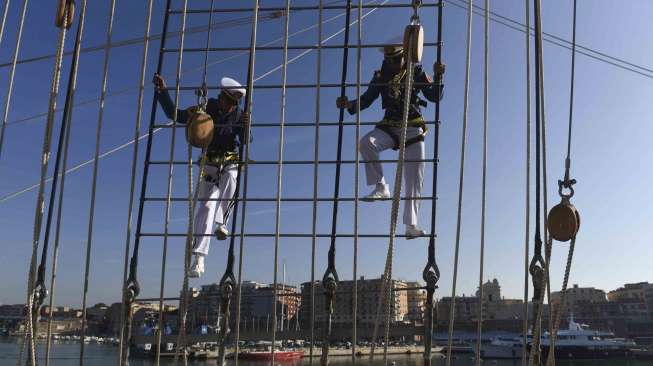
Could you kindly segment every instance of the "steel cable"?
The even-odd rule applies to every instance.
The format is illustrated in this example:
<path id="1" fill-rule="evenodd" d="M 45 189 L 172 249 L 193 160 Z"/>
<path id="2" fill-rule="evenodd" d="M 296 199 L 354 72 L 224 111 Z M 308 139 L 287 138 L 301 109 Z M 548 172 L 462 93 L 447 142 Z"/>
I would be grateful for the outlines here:
<path id="1" fill-rule="evenodd" d="M 284 43 L 282 76 L 281 101 L 279 136 L 278 158 L 277 173 L 277 186 L 275 210 L 275 229 L 273 265 L 274 269 L 273 276 L 272 335 L 271 365 L 274 365 L 275 356 L 277 325 L 278 278 L 278 264 L 280 233 L 281 205 L 281 195 L 283 167 L 283 159 L 285 139 L 285 127 L 286 101 L 286 91 L 288 56 L 289 12 L 290 4 L 290 0 L 286 0 L 286 11 L 284 15 L 285 20 L 284 35 Z"/>
<path id="2" fill-rule="evenodd" d="M 468 5 L 466 63 L 464 94 L 463 121 L 461 140 L 461 155 L 459 179 L 457 214 L 456 234 L 454 256 L 454 262 L 451 300 L 449 314 L 446 366 L 451 366 L 452 362 L 452 349 L 454 325 L 454 316 L 456 289 L 458 270 L 458 261 L 461 231 L 462 209 L 465 159 L 465 151 L 467 135 L 466 136 L 468 113 L 469 91 L 471 60 L 472 24 L 472 0 L 468 0 Z"/>
<path id="3" fill-rule="evenodd" d="M 124 335 L 126 317 L 125 315 L 129 258 L 131 243 L 131 236 L 133 212 L 133 208 L 135 196 L 136 169 L 139 153 L 139 146 L 141 126 L 141 118 L 145 85 L 145 75 L 147 67 L 147 63 L 149 47 L 149 38 L 152 16 L 153 0 L 148 0 L 145 24 L 143 54 L 142 52 L 139 85 L 139 91 L 137 101 L 137 108 L 134 129 L 134 146 L 132 156 L 130 175 L 130 190 L 127 217 L 123 274 L 122 298 L 120 316 L 119 347 L 119 366 L 124 366 L 127 362 L 127 352 L 124 351 L 125 333 Z"/>
<path id="4" fill-rule="evenodd" d="M 19 53 L 21 46 L 24 27 L 27 9 L 30 0 L 24 0 L 21 12 L 15 46 L 11 64 L 11 67 L 8 78 L 8 84 L 5 98 L 4 109 L 2 119 L 2 124 L 0 127 L 0 159 L 1 157 L 4 138 L 11 101 L 11 97 L 13 93 L 13 89 L 16 67 Z M 6 0 L 2 18 L 2 24 L 0 24 L 0 42 L 1 42 L 9 5 L 9 0 Z"/>
<path id="5" fill-rule="evenodd" d="M 241 172 L 243 177 L 242 209 L 239 238 L 239 253 L 238 282 L 236 290 L 236 323 L 235 346 L 235 362 L 238 366 L 238 360 L 240 335 L 241 302 L 243 269 L 245 226 L 246 210 L 248 183 L 248 174 L 250 150 L 249 137 L 251 131 L 252 113 L 253 90 L 255 66 L 257 37 L 259 10 L 259 0 L 254 0 L 254 11 L 250 42 L 250 48 L 248 62 L 246 99 L 244 109 L 251 119 L 246 132 L 247 144 L 241 144 L 239 150 L 239 158 L 245 163 L 238 165 L 237 179 L 235 196 L 238 197 L 241 183 Z M 235 233 L 238 215 L 238 203 L 234 204 L 234 215 L 232 223 L 232 232 Z M 234 245 L 236 236 L 232 234 L 230 242 L 230 252 Z"/>
<path id="6" fill-rule="evenodd" d="M 531 149 L 531 89 L 530 82 L 531 78 L 530 73 L 530 34 L 526 31 L 526 117 L 526 157 L 525 166 L 526 170 L 525 185 L 525 237 L 524 260 L 524 303 L 522 331 L 523 342 L 522 345 L 522 366 L 527 366 L 528 358 L 528 317 L 529 311 L 528 307 L 529 281 L 529 251 L 530 247 L 529 243 L 530 227 L 530 199 Z M 530 31 L 530 0 L 525 0 L 525 7 L 526 29 Z"/>
<path id="7" fill-rule="evenodd" d="M 0 46 L 2 43 L 2 41 L 8 13 L 10 2 L 10 0 L 5 0 L 3 8 L 3 11 L 2 16 L 0 20 Z"/>
<path id="8" fill-rule="evenodd" d="M 435 259 L 436 236 L 437 194 L 438 178 L 439 156 L 440 116 L 441 100 L 437 98 L 435 104 L 435 117 L 434 136 L 433 159 L 432 191 L 431 198 L 431 222 L 428 248 L 427 251 L 427 263 L 422 273 L 422 279 L 425 281 L 427 294 L 426 303 L 426 320 L 424 332 L 424 355 L 423 355 L 425 366 L 431 366 L 433 337 L 434 309 L 434 302 L 435 292 L 440 276 L 440 271 Z M 440 0 L 437 12 L 437 17 L 438 21 L 436 39 L 437 40 L 436 63 L 442 64 L 443 34 L 443 9 L 444 5 L 443 0 Z M 443 78 L 439 76 L 436 87 L 439 93 L 443 89 Z"/>
<path id="9" fill-rule="evenodd" d="M 360 151 L 360 103 L 356 103 L 355 147 L 354 184 L 354 227 L 353 250 L 353 264 L 352 305 L 352 343 L 351 352 L 352 364 L 355 366 L 357 359 L 357 343 L 358 339 L 357 334 L 358 296 L 358 259 L 359 245 L 358 241 L 359 227 L 359 205 L 360 159 L 359 155 Z M 362 43 L 362 0 L 358 0 L 357 22 L 357 41 L 356 84 L 356 100 L 360 100 L 361 90 L 361 75 L 362 53 L 361 45 Z"/>
<path id="10" fill-rule="evenodd" d="M 105 50 L 103 65 L 103 77 L 101 87 L 101 93 L 99 106 L 98 119 L 96 130 L 95 151 L 93 169 L 89 215 L 87 238 L 83 293 L 82 304 L 82 320 L 80 352 L 80 365 L 83 365 L 83 361 L 85 350 L 85 344 L 84 339 L 86 332 L 86 323 L 87 303 L 92 245 L 95 209 L 97 186 L 97 179 L 99 163 L 101 136 L 104 118 L 104 107 L 106 96 L 110 51 L 109 46 L 111 43 L 115 13 L 115 6 L 116 0 L 111 0 L 108 21 L 108 25 L 106 39 L 107 48 Z"/>
<path id="11" fill-rule="evenodd" d="M 168 170 L 166 201 L 164 218 L 165 216 L 162 258 L 159 298 L 159 308 L 158 331 L 156 335 L 156 348 L 155 361 L 157 366 L 160 364 L 162 336 L 164 331 L 164 325 L 163 318 L 165 313 L 163 300 L 165 288 L 165 281 L 167 257 L 169 224 L 170 222 L 170 209 L 171 203 L 170 198 L 172 193 L 173 167 L 174 154 L 176 143 L 176 128 L 173 128 L 171 136 Z M 180 94 L 181 72 L 185 42 L 185 33 L 187 17 L 186 9 L 187 11 L 188 0 L 183 0 L 183 10 L 180 28 L 180 47 L 181 51 L 178 54 L 176 69 L 175 92 L 174 108 L 172 122 L 175 127 L 177 123 Z"/>
<path id="12" fill-rule="evenodd" d="M 487 152 L 488 136 L 487 132 L 488 126 L 488 107 L 489 53 L 489 0 L 485 0 L 484 35 L 484 90 L 483 113 L 483 146 L 482 169 L 481 218 L 480 241 L 479 266 L 479 302 L 477 326 L 476 360 L 475 361 L 476 366 L 481 366 L 481 347 L 483 318 L 484 290 L 483 278 L 484 270 L 485 240 L 486 206 L 486 190 L 487 168 Z"/>

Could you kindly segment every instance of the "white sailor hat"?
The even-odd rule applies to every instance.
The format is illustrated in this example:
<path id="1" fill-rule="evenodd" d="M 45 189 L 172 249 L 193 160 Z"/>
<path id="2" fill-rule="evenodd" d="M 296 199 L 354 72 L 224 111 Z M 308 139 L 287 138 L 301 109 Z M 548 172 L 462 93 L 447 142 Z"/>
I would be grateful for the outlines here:
<path id="1" fill-rule="evenodd" d="M 379 47 L 379 51 L 383 53 L 387 57 L 392 57 L 400 55 L 403 51 L 403 38 L 398 36 L 390 39 L 385 42 L 387 46 Z"/>
<path id="2" fill-rule="evenodd" d="M 235 100 L 239 100 L 246 95 L 246 90 L 240 83 L 233 79 L 228 77 L 223 77 L 221 80 L 221 86 L 224 93 L 228 96 Z"/>

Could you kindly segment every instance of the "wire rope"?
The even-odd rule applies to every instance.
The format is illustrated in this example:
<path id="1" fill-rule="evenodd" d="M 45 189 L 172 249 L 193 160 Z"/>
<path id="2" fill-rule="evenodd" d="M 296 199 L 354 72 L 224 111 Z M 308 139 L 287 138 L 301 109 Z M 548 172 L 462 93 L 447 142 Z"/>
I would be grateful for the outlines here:
<path id="1" fill-rule="evenodd" d="M 167 187 L 165 211 L 164 218 L 165 216 L 163 244 L 160 287 L 159 298 L 159 309 L 158 330 L 156 334 L 156 339 L 155 362 L 157 366 L 160 364 L 162 335 L 164 330 L 164 323 L 163 318 L 165 313 L 163 300 L 165 288 L 165 281 L 169 232 L 170 212 L 173 175 L 173 166 L 174 154 L 176 143 L 176 128 L 173 128 L 171 135 L 170 149 L 168 167 Z M 178 111 L 180 95 L 181 71 L 185 42 L 185 33 L 187 18 L 187 10 L 188 0 L 183 0 L 183 11 L 181 19 L 180 32 L 180 51 L 178 54 L 176 68 L 175 92 L 174 109 L 172 121 L 173 126 L 176 126 L 178 117 Z"/>
<path id="2" fill-rule="evenodd" d="M 99 106 L 98 119 L 96 130 L 95 151 L 93 166 L 93 171 L 91 189 L 91 193 L 87 236 L 84 278 L 82 305 L 82 321 L 80 351 L 80 365 L 84 364 L 85 344 L 87 304 L 92 247 L 95 207 L 97 192 L 97 179 L 99 166 L 99 162 L 101 135 L 104 119 L 104 109 L 109 71 L 110 49 L 107 47 L 104 54 L 103 69 L 103 77 L 101 87 L 101 93 Z M 108 21 L 108 25 L 106 37 L 106 45 L 110 45 L 113 32 L 113 25 L 115 14 L 115 6 L 116 0 L 111 0 Z"/>
<path id="3" fill-rule="evenodd" d="M 467 138 L 467 127 L 470 77 L 471 59 L 472 25 L 472 0 L 468 0 L 467 28 L 466 68 L 465 77 L 464 95 L 463 118 L 463 122 L 461 138 L 461 155 L 458 194 L 456 234 L 454 256 L 454 262 L 451 299 L 449 313 L 447 352 L 446 365 L 451 366 L 452 362 L 452 349 L 454 325 L 454 317 L 456 289 L 458 270 L 458 265 L 461 229 L 463 192 L 466 142 Z"/>
<path id="4" fill-rule="evenodd" d="M 123 275 L 122 298 L 120 316 L 119 347 L 119 366 L 124 366 L 127 362 L 127 353 L 124 349 L 125 335 L 124 333 L 125 329 L 124 325 L 126 320 L 125 308 L 126 308 L 127 286 L 129 263 L 129 258 L 131 243 L 131 238 L 134 200 L 135 198 L 136 169 L 139 153 L 139 142 L 142 137 L 140 137 L 142 112 L 145 83 L 145 75 L 147 67 L 147 63 L 149 47 L 149 37 L 151 26 L 153 0 L 148 0 L 147 9 L 147 13 L 145 23 L 143 53 L 142 52 L 136 116 L 135 118 L 133 148 L 130 176 L 130 187 L 125 240 L 125 249 L 123 271 Z"/>
<path id="5" fill-rule="evenodd" d="M 526 114 L 525 118 L 526 122 L 526 156 L 525 167 L 526 171 L 525 182 L 525 221 L 524 276 L 524 306 L 522 323 L 522 335 L 523 339 L 522 348 L 522 366 L 527 366 L 528 358 L 528 325 L 529 303 L 528 299 L 529 293 L 529 262 L 530 236 L 530 190 L 531 160 L 531 91 L 530 61 L 531 59 L 530 50 L 530 34 L 526 32 Z M 525 0 L 525 7 L 526 29 L 530 29 L 530 0 Z"/>
<path id="6" fill-rule="evenodd" d="M 487 169 L 488 122 L 489 76 L 489 0 L 485 0 L 484 35 L 484 90 L 483 113 L 483 146 L 482 169 L 481 218 L 480 241 L 479 266 L 479 302 L 477 326 L 477 337 L 475 362 L 476 366 L 481 366 L 481 348 L 483 317 L 484 293 L 483 273 L 484 275 L 485 237 L 486 211 L 486 191 Z"/>
<path id="7" fill-rule="evenodd" d="M 272 316 L 272 340 L 271 363 L 274 366 L 277 330 L 277 312 L 278 290 L 278 265 L 280 233 L 281 205 L 281 194 L 283 171 L 283 159 L 285 140 L 286 97 L 287 70 L 288 60 L 288 45 L 290 0 L 286 0 L 286 9 L 285 16 L 283 61 L 282 76 L 280 121 L 279 132 L 278 163 L 277 166 L 277 185 L 275 209 L 275 235 L 274 242 L 273 271 L 273 293 Z"/>
<path id="8" fill-rule="evenodd" d="M 25 21 L 29 0 L 23 0 L 23 3 L 18 28 L 18 32 L 16 38 L 16 42 L 12 59 L 10 73 L 9 71 L 7 91 L 5 95 L 5 100 L 1 126 L 0 127 L 0 159 L 2 155 L 2 150 L 7 121 L 11 103 L 11 99 L 13 92 L 14 81 L 18 57 L 22 42 L 22 38 L 25 22 Z M 0 24 L 0 42 L 1 42 L 9 5 L 9 0 L 6 0 L 2 18 L 2 24 Z"/>

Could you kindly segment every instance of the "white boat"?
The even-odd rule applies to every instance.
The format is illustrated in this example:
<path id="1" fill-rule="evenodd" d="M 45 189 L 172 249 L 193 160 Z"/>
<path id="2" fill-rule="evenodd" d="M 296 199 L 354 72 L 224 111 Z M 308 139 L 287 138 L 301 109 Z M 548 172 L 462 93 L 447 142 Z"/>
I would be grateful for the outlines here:
<path id="1" fill-rule="evenodd" d="M 606 332 L 591 330 L 588 325 L 576 323 L 573 318 L 573 313 L 569 320 L 569 325 L 567 329 L 558 331 L 555 343 L 555 355 L 556 359 L 596 359 L 618 357 L 625 357 L 631 354 L 630 349 L 637 345 L 633 341 L 620 338 L 616 338 L 612 332 Z M 550 334 L 548 332 L 543 335 L 541 344 L 543 353 L 546 355 L 549 350 L 551 342 Z"/>
<path id="2" fill-rule="evenodd" d="M 636 345 L 633 341 L 615 337 L 613 333 L 593 330 L 589 329 L 589 326 L 575 322 L 572 315 L 569 320 L 568 328 L 559 330 L 555 342 L 555 359 L 597 359 L 629 356 L 631 353 L 630 349 Z M 511 358 L 516 359 L 521 358 L 523 350 L 523 337 L 496 337 L 491 343 L 482 345 L 481 358 Z M 551 343 L 551 337 L 549 332 L 545 332 L 542 337 L 541 344 L 542 353 L 547 357 Z M 532 340 L 528 334 L 528 340 L 529 348 Z"/>

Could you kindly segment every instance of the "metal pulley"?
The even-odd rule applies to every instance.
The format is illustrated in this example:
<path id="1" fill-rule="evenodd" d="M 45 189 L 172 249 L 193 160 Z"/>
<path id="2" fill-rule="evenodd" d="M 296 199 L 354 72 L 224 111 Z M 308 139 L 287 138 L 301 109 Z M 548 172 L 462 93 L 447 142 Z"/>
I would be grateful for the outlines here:
<path id="1" fill-rule="evenodd" d="M 55 20 L 55 25 L 60 28 L 64 27 L 68 29 L 72 26 L 75 10 L 75 2 L 72 0 L 59 0 L 59 4 L 57 10 Z"/>
<path id="2" fill-rule="evenodd" d="M 411 61 L 416 63 L 421 62 L 423 51 L 424 35 L 424 31 L 418 15 L 418 10 L 421 5 L 421 1 L 414 0 L 412 5 L 413 7 L 413 15 L 410 24 L 405 28 L 403 40 L 403 47 L 406 58 L 409 54 Z"/>
<path id="3" fill-rule="evenodd" d="M 569 241 L 576 236 L 580 226 L 580 216 L 578 211 L 574 205 L 570 203 L 569 198 L 563 197 L 560 203 L 554 206 L 550 211 L 548 215 L 548 221 L 547 221 L 549 233 L 555 240 L 563 242 Z"/>

